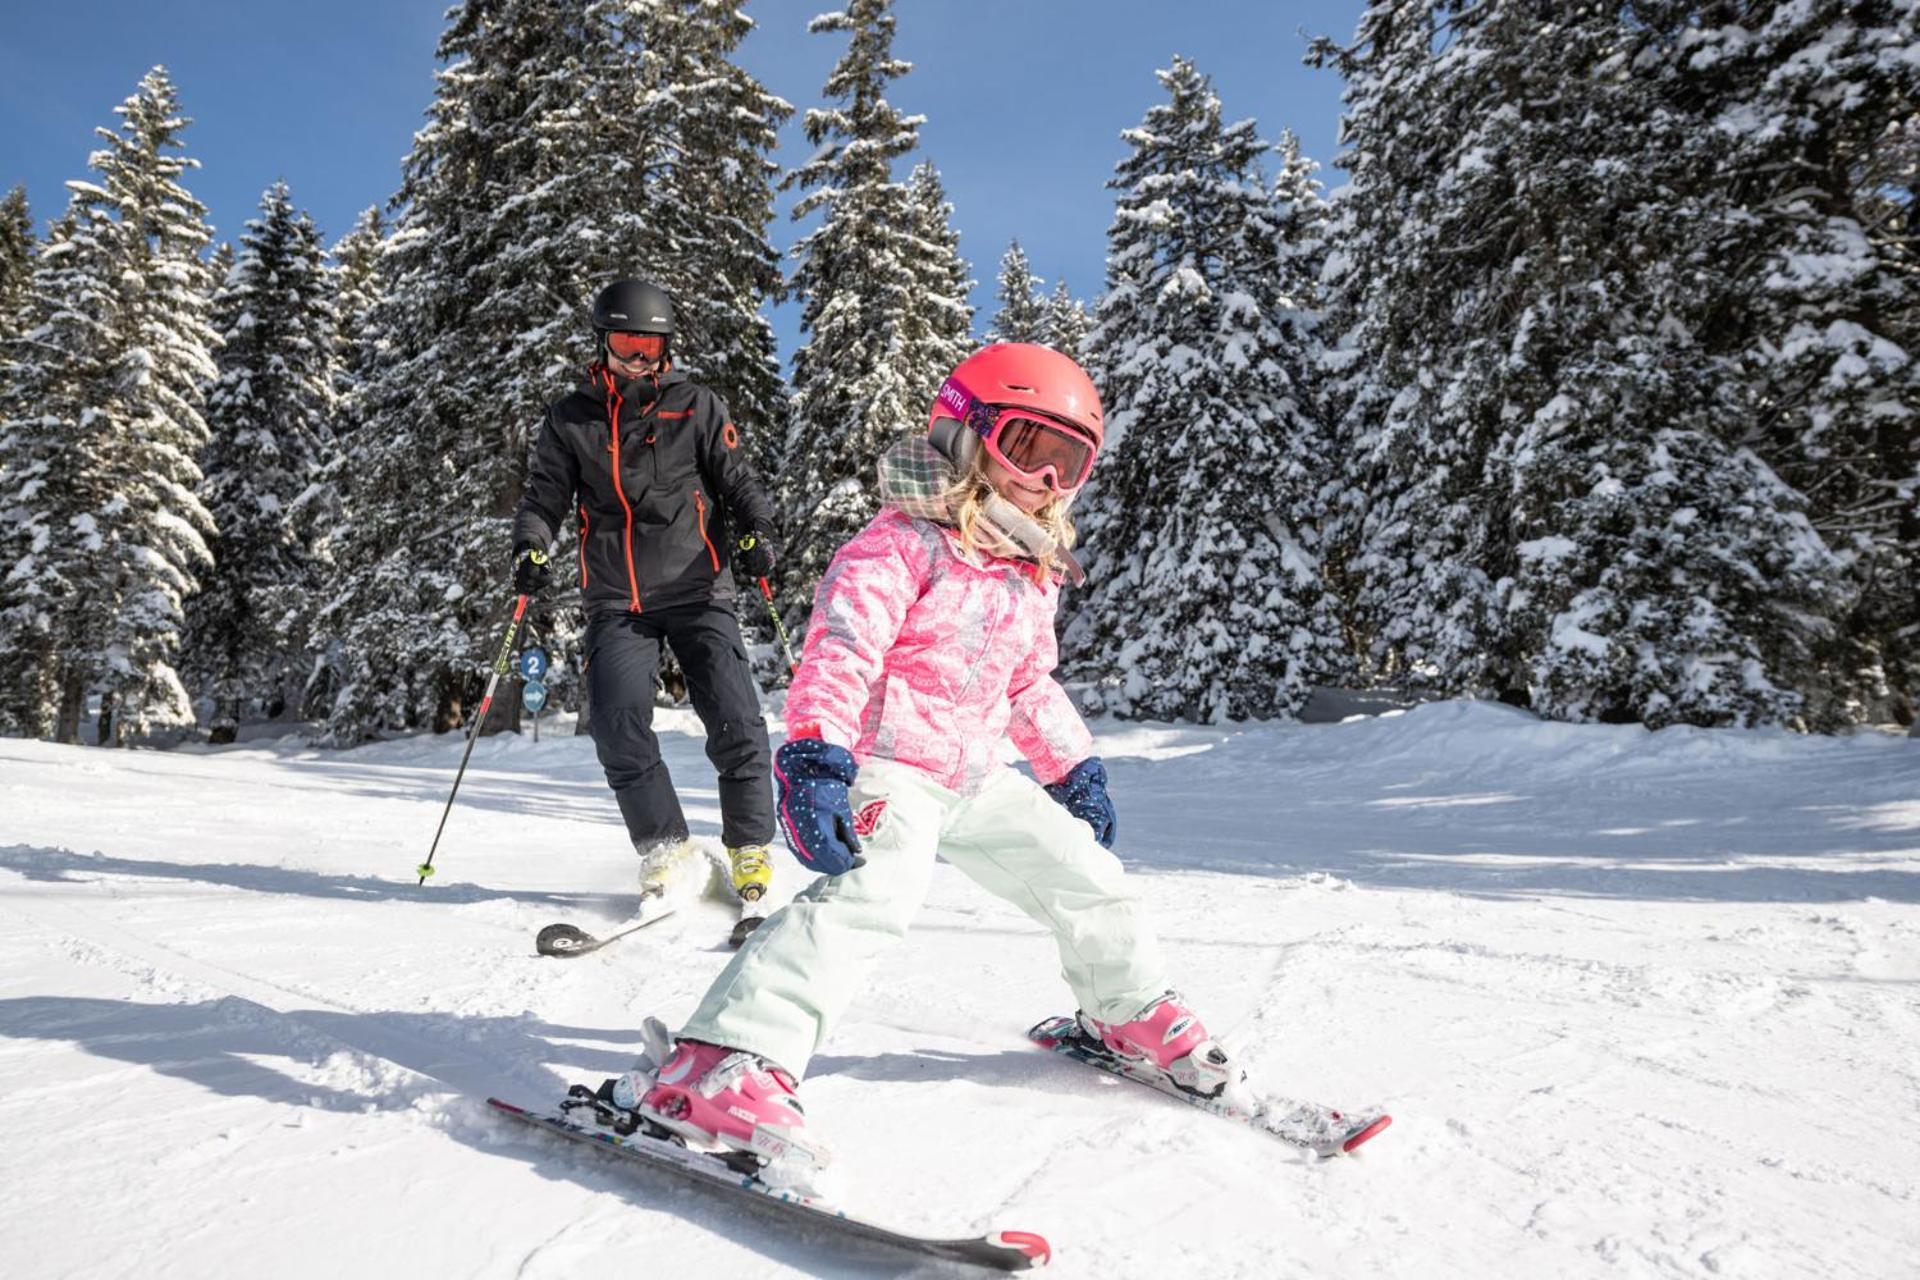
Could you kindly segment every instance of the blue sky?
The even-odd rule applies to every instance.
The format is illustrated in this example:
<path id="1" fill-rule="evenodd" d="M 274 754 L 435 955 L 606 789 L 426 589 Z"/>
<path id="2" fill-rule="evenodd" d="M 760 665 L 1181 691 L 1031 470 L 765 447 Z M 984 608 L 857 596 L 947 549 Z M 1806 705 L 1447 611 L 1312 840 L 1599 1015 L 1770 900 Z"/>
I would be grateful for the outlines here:
<path id="1" fill-rule="evenodd" d="M 1340 86 L 1337 76 L 1300 65 L 1309 34 L 1351 37 L 1363 0 L 1153 0 L 900 0 L 895 51 L 916 64 L 891 96 L 905 110 L 926 115 L 921 151 L 942 170 L 974 277 L 979 329 L 991 318 L 994 277 L 1009 239 L 1018 236 L 1038 273 L 1090 299 L 1100 288 L 1112 196 L 1103 185 L 1127 150 L 1119 135 L 1162 96 L 1153 72 L 1181 53 L 1212 77 L 1231 118 L 1254 117 L 1269 138 L 1290 126 L 1323 165 L 1335 152 Z M 97 125 L 116 123 L 112 111 L 154 63 L 168 66 L 191 118 L 186 150 L 203 165 L 187 184 L 209 206 L 218 237 L 235 240 L 268 184 L 283 177 L 331 244 L 361 210 L 388 198 L 433 89 L 434 51 L 446 6 L 434 0 L 339 0 L 322 7 L 256 0 L 96 0 L 80 23 L 64 4 L 15 5 L 0 50 L 0 191 L 23 181 L 42 226 L 65 206 L 64 181 L 82 175 Z M 740 57 L 763 82 L 798 108 L 818 105 L 825 76 L 844 48 L 844 36 L 806 34 L 805 23 L 831 0 L 760 0 L 747 8 L 759 25 Z M 793 165 L 808 152 L 796 116 L 775 159 Z M 775 317 L 785 359 L 798 341 L 791 304 Z M 784 248 L 797 236 L 784 199 L 774 238 Z"/>

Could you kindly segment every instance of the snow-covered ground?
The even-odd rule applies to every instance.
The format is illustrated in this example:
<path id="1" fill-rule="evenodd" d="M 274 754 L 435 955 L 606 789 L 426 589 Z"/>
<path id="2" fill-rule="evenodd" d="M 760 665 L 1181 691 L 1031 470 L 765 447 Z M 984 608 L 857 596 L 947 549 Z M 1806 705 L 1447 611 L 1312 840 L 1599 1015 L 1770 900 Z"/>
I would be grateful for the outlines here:
<path id="1" fill-rule="evenodd" d="M 1051 1237 L 1059 1274 L 1091 1276 L 1913 1276 L 1920 1225 L 1920 740 L 1549 725 L 1497 705 L 1450 703 L 1346 724 L 1219 729 L 1100 725 L 1128 861 L 1155 913 L 1182 988 L 1269 1085 L 1329 1100 L 1388 1104 L 1397 1122 L 1359 1158 L 1308 1164 L 1276 1143 L 1028 1047 L 1023 1029 L 1065 1001 L 1048 940 L 1023 917 L 943 866 L 914 936 L 887 959 L 806 1082 L 812 1123 L 835 1141 L 858 1207 L 909 1229 L 1024 1228 Z M 0 741 L 0 1253 L 7 1276 L 885 1276 L 913 1269 L 893 1254 L 800 1236 L 725 1199 L 490 1117 L 477 1101 L 490 1091 L 533 1102 L 626 1065 L 645 1013 L 679 1019 L 725 960 L 726 907 L 704 902 L 601 953 L 563 962 L 533 955 L 533 932 L 557 918 L 604 930 L 631 908 L 633 863 L 586 741 L 552 736 L 480 743 L 428 888 L 413 885 L 460 750 L 452 735 L 329 753 L 278 743 L 129 753 Z M 714 792 L 691 717 L 664 712 L 669 757 L 701 836 L 718 837 Z"/>

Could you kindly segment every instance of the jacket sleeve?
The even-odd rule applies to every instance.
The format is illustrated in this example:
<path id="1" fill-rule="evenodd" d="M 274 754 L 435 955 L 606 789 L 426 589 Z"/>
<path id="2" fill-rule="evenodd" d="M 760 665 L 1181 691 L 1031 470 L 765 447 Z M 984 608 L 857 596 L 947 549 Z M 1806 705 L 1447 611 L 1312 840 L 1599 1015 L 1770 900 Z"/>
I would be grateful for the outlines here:
<path id="1" fill-rule="evenodd" d="M 899 634 L 909 609 L 926 589 L 930 567 L 928 552 L 904 517 L 884 514 L 836 552 L 817 590 L 800 666 L 791 683 L 785 711 L 789 738 L 819 737 L 852 750 L 874 688 L 883 676 L 886 656 Z"/>
<path id="2" fill-rule="evenodd" d="M 697 420 L 700 465 L 709 483 L 723 500 L 737 529 L 770 533 L 774 527 L 774 507 L 758 473 L 749 458 L 742 432 L 732 421 L 723 399 L 710 392 L 702 396 Z"/>
<path id="3" fill-rule="evenodd" d="M 573 502 L 579 479 L 579 459 L 558 432 L 550 409 L 533 446 L 527 481 L 513 524 L 514 545 L 534 545 L 544 549 L 551 546 Z"/>
<path id="4" fill-rule="evenodd" d="M 1012 710 L 1007 734 L 1032 765 L 1037 779 L 1044 785 L 1058 781 L 1093 753 L 1092 735 L 1063 687 L 1051 675 L 1058 663 L 1058 647 L 1053 626 L 1053 611 L 1049 609 L 1033 648 L 1014 673 L 1009 689 Z"/>

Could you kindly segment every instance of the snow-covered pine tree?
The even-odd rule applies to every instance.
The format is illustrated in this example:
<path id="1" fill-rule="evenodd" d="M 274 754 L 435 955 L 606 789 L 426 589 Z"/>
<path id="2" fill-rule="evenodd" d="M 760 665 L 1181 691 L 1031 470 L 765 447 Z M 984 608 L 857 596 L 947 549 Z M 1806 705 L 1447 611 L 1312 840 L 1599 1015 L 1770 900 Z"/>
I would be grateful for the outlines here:
<path id="1" fill-rule="evenodd" d="M 1730 450 L 1700 426 L 1704 413 L 1624 439 L 1609 434 L 1619 415 L 1640 410 L 1657 423 L 1677 398 L 1648 396 L 1644 406 L 1611 361 L 1585 371 L 1568 361 L 1560 395 L 1533 414 L 1513 443 L 1515 524 L 1521 534 L 1511 575 L 1500 584 L 1510 626 L 1527 651 L 1526 675 L 1532 706 L 1558 719 L 1642 722 L 1654 728 L 1674 723 L 1751 725 L 1803 717 L 1808 707 L 1803 691 L 1781 684 L 1777 673 L 1813 671 L 1826 628 L 1816 624 L 1843 600 L 1835 559 L 1803 515 L 1803 501 L 1749 450 Z"/>
<path id="2" fill-rule="evenodd" d="M 1348 607 L 1347 559 L 1352 523 L 1346 516 L 1338 419 L 1341 398 L 1333 372 L 1334 356 L 1328 351 L 1325 318 L 1328 290 L 1326 278 L 1332 250 L 1334 213 L 1318 175 L 1320 165 L 1304 153 L 1293 130 L 1282 129 L 1276 148 L 1279 161 L 1273 184 L 1278 248 L 1273 287 L 1281 305 L 1281 325 L 1288 335 L 1288 373 L 1311 413 L 1294 439 L 1292 453 L 1301 482 L 1289 521 L 1300 537 L 1311 543 L 1340 640 L 1324 652 L 1326 679 L 1354 685 L 1365 679 L 1363 648 L 1357 641 Z"/>
<path id="3" fill-rule="evenodd" d="M 676 365 L 713 388 L 727 404 L 748 453 L 764 477 L 777 471 L 786 437 L 788 402 L 772 328 L 762 308 L 783 286 L 779 254 L 770 237 L 777 166 L 771 158 L 779 129 L 795 110 L 732 59 L 754 24 L 741 0 L 638 0 L 629 7 L 643 63 L 643 114 L 648 124 L 648 154 L 639 194 L 645 216 L 670 254 L 650 258 L 646 273 L 669 290 L 677 306 Z M 763 607 L 743 604 L 740 620 L 751 637 L 772 640 Z"/>
<path id="4" fill-rule="evenodd" d="M 379 365 L 374 320 L 385 289 L 381 258 L 391 229 L 378 205 L 362 210 L 352 229 L 338 240 L 330 253 L 334 311 L 337 325 L 335 348 L 335 396 L 340 408 L 335 420 L 352 421 L 345 409 Z"/>
<path id="5" fill-rule="evenodd" d="M 1302 151 L 1296 133 L 1283 128 L 1276 148 L 1280 163 L 1273 183 L 1276 259 L 1270 297 L 1284 342 L 1279 356 L 1301 411 L 1288 433 L 1287 482 L 1275 496 L 1288 504 L 1275 515 L 1316 564 L 1320 595 L 1312 604 L 1316 677 L 1324 683 L 1355 684 L 1358 665 L 1343 605 L 1340 576 L 1344 570 L 1339 542 L 1340 461 L 1323 328 L 1326 290 L 1323 281 L 1330 249 L 1331 210 L 1318 177 L 1319 164 Z"/>
<path id="6" fill-rule="evenodd" d="M 386 287 L 382 256 L 390 229 L 378 205 L 362 211 L 353 228 L 332 247 L 329 271 L 335 327 L 332 365 L 334 406 L 326 446 L 310 508 L 318 533 L 311 547 L 320 579 L 318 611 L 310 640 L 309 664 L 300 710 L 303 717 L 328 716 L 346 682 L 349 653 L 343 635 L 347 624 L 338 602 L 352 598 L 347 571 L 335 553 L 349 538 L 355 479 L 365 469 L 367 444 L 358 431 L 365 418 L 365 395 L 383 356 L 377 312 Z"/>
<path id="7" fill-rule="evenodd" d="M 969 264 L 958 254 L 959 236 L 952 226 L 953 210 L 936 167 L 928 160 L 916 165 L 908 182 L 908 212 L 913 233 L 910 269 L 916 282 L 908 327 L 907 366 L 912 375 L 908 393 L 929 407 L 948 373 L 977 348 L 972 331 L 971 275 Z"/>
<path id="8" fill-rule="evenodd" d="M 1051 336 L 1051 312 L 1048 302 L 1041 293 L 1041 281 L 1033 274 L 1027 255 L 1015 238 L 1003 256 L 997 279 L 998 308 L 986 337 L 986 342 L 1048 343 Z"/>
<path id="9" fill-rule="evenodd" d="M 120 128 L 96 130 L 104 145 L 89 158 L 95 180 L 72 182 L 70 205 L 36 261 L 13 415 L 0 429 L 0 543 L 8 565 L 0 637 L 23 684 L 4 699 L 7 728 L 76 742 L 89 697 L 100 696 L 100 741 L 121 742 L 129 734 L 191 721 L 192 709 L 175 667 L 183 601 L 208 559 L 209 516 L 194 492 L 200 477 L 194 458 L 207 439 L 199 408 L 219 338 L 208 325 L 208 271 L 199 256 L 211 239 L 204 208 L 178 180 L 196 162 L 177 153 L 188 121 L 179 114 L 176 91 L 164 68 L 154 68 L 119 108 Z"/>
<path id="10" fill-rule="evenodd" d="M 810 33 L 848 33 L 848 49 L 829 75 L 824 94 L 835 105 L 807 110 L 802 123 L 815 154 L 783 178 L 782 187 L 805 191 L 792 213 L 799 220 L 821 210 L 825 217 L 796 244 L 791 291 L 801 299 L 804 341 L 794 358 L 792 411 L 785 460 L 776 492 L 786 536 L 780 573 L 783 605 L 792 619 L 806 616 L 816 582 L 834 551 L 876 513 L 871 476 L 876 460 L 888 445 L 923 424 L 929 398 L 921 393 L 929 371 L 913 366 L 910 338 L 915 302 L 917 253 L 907 188 L 893 178 L 893 161 L 915 150 L 921 117 L 903 115 L 887 98 L 888 85 L 911 69 L 891 49 L 895 23 L 891 0 L 852 0 L 843 9 L 812 18 Z"/>
<path id="11" fill-rule="evenodd" d="M 15 365 L 22 353 L 14 345 L 27 323 L 34 255 L 37 248 L 30 211 L 24 186 L 16 186 L 0 202 L 0 423 L 14 416 L 8 405 L 19 376 Z M 6 608 L 5 593 L 0 589 L 0 612 Z M 0 481 L 0 494 L 4 494 L 4 481 Z"/>
<path id="12" fill-rule="evenodd" d="M 1920 41 L 1915 0 L 1770 2 L 1706 8 L 1696 24 L 1677 11 L 1669 20 L 1673 41 L 1662 49 L 1681 103 L 1700 105 L 1698 151 L 1704 179 L 1717 183 L 1733 235 L 1723 260 L 1731 269 L 1717 317 L 1731 347 L 1738 346 L 1754 409 L 1731 442 L 1749 446 L 1805 496 L 1813 526 L 1844 559 L 1859 602 L 1834 632 L 1819 720 L 1830 723 L 1911 715 L 1920 691 L 1920 328 L 1920 210 L 1915 171 L 1920 145 Z"/>
<path id="13" fill-rule="evenodd" d="M 1391 616 L 1370 593 L 1377 583 L 1363 558 L 1368 541 L 1363 535 L 1374 515 L 1375 494 L 1387 456 L 1377 447 L 1391 397 L 1388 379 L 1362 353 L 1375 350 L 1382 336 L 1372 331 L 1373 320 L 1355 305 L 1365 294 L 1367 274 L 1385 254 L 1385 245 L 1363 210 L 1357 211 L 1341 198 L 1327 205 L 1318 295 L 1321 305 L 1319 366 L 1314 375 L 1329 444 L 1329 469 L 1322 485 L 1319 506 L 1327 582 L 1342 621 L 1351 681 L 1370 686 L 1404 683 L 1409 680 L 1403 654 L 1381 633 Z M 1356 166 L 1362 158 L 1349 155 L 1335 160 L 1336 165 Z M 1351 84 L 1347 110 L 1353 111 Z M 1328 58 L 1316 49 L 1313 58 Z"/>
<path id="14" fill-rule="evenodd" d="M 395 227 L 382 253 L 385 288 L 365 335 L 381 354 L 355 399 L 351 518 L 333 547 L 339 586 L 328 603 L 327 638 L 342 644 L 342 683 L 329 716 L 332 739 L 353 742 L 384 728 L 459 725 L 477 692 L 506 616 L 509 525 L 543 407 L 576 380 L 592 352 L 585 307 L 598 287 L 677 253 L 649 223 L 637 193 L 648 155 L 640 59 L 630 40 L 633 4 L 556 4 L 548 0 L 470 0 L 452 9 L 437 52 L 444 61 L 434 101 L 405 165 Z M 516 718 L 517 701 L 497 701 L 503 720 Z"/>
<path id="15" fill-rule="evenodd" d="M 1340 421 L 1345 494 L 1335 513 L 1354 520 L 1346 555 L 1349 618 L 1377 678 L 1453 693 L 1507 685 L 1493 581 L 1473 554 L 1477 548 L 1509 541 L 1500 526 L 1503 479 L 1486 473 L 1499 419 L 1440 422 L 1438 381 L 1427 365 L 1445 352 L 1448 368 L 1467 359 L 1492 359 L 1427 280 L 1427 271 L 1445 268 L 1470 245 L 1499 257 L 1505 248 L 1468 236 L 1449 244 L 1434 221 L 1442 184 L 1462 147 L 1457 141 L 1498 104 L 1469 104 L 1470 87 L 1455 93 L 1433 50 L 1446 47 L 1449 63 L 1466 60 L 1463 51 L 1447 47 L 1436 2 L 1383 3 L 1368 6 L 1351 47 L 1318 41 L 1310 60 L 1337 67 L 1346 80 L 1342 141 L 1349 149 L 1334 162 L 1349 173 L 1349 189 L 1339 206 L 1328 273 Z M 1444 152 L 1428 138 L 1429 115 L 1450 148 Z"/>
<path id="16" fill-rule="evenodd" d="M 0 400 L 4 400 L 6 379 L 6 344 L 20 332 L 25 318 L 35 243 L 32 220 L 25 187 L 16 185 L 0 202 Z"/>
<path id="17" fill-rule="evenodd" d="M 107 296 L 99 273 L 78 260 L 76 202 L 51 228 L 37 250 L 28 282 L 21 334 L 4 347 L 6 381 L 0 393 L 0 563 L 8 566 L 0 581 L 0 650 L 11 657 L 0 687 L 0 732 L 76 742 L 86 694 L 85 673 L 59 663 L 55 649 L 71 626 L 70 609 L 89 581 L 88 548 L 77 538 L 57 535 L 108 495 L 86 479 L 99 469 L 98 438 L 76 433 L 90 389 L 105 382 Z M 72 724 L 60 723 L 62 709 L 71 711 Z M 92 340 L 73 347 L 75 337 Z"/>
<path id="18" fill-rule="evenodd" d="M 232 316 L 222 317 L 217 306 L 217 298 L 236 265 L 237 255 L 230 241 L 221 241 L 213 247 L 207 258 L 208 275 L 215 293 L 216 303 L 210 311 L 210 321 L 221 319 L 232 320 Z M 225 332 L 216 324 L 216 331 Z"/>
<path id="19" fill-rule="evenodd" d="M 1805 522 L 1798 497 L 1750 453 L 1728 443 L 1754 405 L 1735 369 L 1718 313 L 1737 268 L 1713 150 L 1725 145 L 1698 115 L 1698 89 L 1674 81 L 1670 48 L 1691 21 L 1676 8 L 1375 3 L 1351 46 L 1317 45 L 1315 57 L 1339 66 L 1349 81 L 1343 134 L 1352 181 L 1341 203 L 1335 262 L 1353 487 L 1366 503 L 1351 561 L 1359 616 L 1386 670 L 1451 693 L 1510 689 L 1549 716 L 1750 724 L 1802 715 L 1822 638 L 1845 596 L 1834 559 Z"/>
<path id="20" fill-rule="evenodd" d="M 1131 150 L 1108 185 L 1119 193 L 1109 240 L 1107 290 L 1088 344 L 1106 402 L 1108 439 L 1091 492 L 1089 596 L 1064 636 L 1071 665 L 1093 679 L 1089 702 L 1122 715 L 1210 720 L 1294 713 L 1313 685 L 1338 667 L 1338 637 L 1327 605 L 1308 519 L 1317 476 L 1319 430 L 1299 378 L 1313 356 L 1299 344 L 1309 326 L 1300 301 L 1280 293 L 1281 223 L 1260 160 L 1269 149 L 1251 120 L 1225 124 L 1219 97 L 1191 61 L 1178 58 L 1158 76 L 1169 98 L 1123 135 Z"/>
<path id="21" fill-rule="evenodd" d="M 215 520 L 214 565 L 188 604 L 185 668 L 216 704 L 215 740 L 230 740 L 237 716 L 278 715 L 290 702 L 297 708 L 323 579 L 316 547 L 333 514 L 320 494 L 335 402 L 333 293 L 318 232 L 307 215 L 296 210 L 283 180 L 263 193 L 260 217 L 248 222 L 241 250 L 215 301 L 215 312 L 228 323 L 218 361 L 219 375 L 207 398 L 208 445 L 202 455 L 202 499 Z"/>
<path id="22" fill-rule="evenodd" d="M 1302 152 L 1298 138 L 1291 129 L 1283 129 L 1276 147 L 1280 162 L 1272 187 L 1276 209 L 1277 277 L 1274 288 L 1287 306 L 1282 322 L 1302 345 L 1313 342 L 1323 286 L 1321 282 L 1329 250 L 1327 237 L 1332 213 L 1324 196 L 1324 187 L 1316 176 L 1320 165 Z"/>
<path id="23" fill-rule="evenodd" d="M 364 460 L 356 437 L 366 418 L 366 398 L 385 357 L 380 316 L 387 285 L 384 256 L 392 228 L 376 205 L 361 212 L 353 227 L 331 249 L 329 271 L 335 327 L 333 370 L 334 412 L 323 476 L 324 498 L 333 504 L 333 517 L 323 543 L 326 548 L 338 543 L 351 516 L 354 478 Z"/>
<path id="24" fill-rule="evenodd" d="M 1065 280 L 1056 282 L 1055 291 L 1048 300 L 1043 342 L 1079 360 L 1092 327 L 1092 320 L 1082 302 L 1070 294 Z"/>
<path id="25" fill-rule="evenodd" d="M 237 256 L 231 241 L 221 241 L 213 246 L 206 259 L 209 304 L 207 316 L 209 327 L 217 334 L 223 335 L 230 331 L 239 317 L 239 313 L 232 305 L 233 299 L 227 287 L 236 265 Z M 216 368 L 219 359 L 216 353 Z"/>
<path id="26" fill-rule="evenodd" d="M 334 411 L 322 479 L 323 500 L 332 504 L 332 516 L 320 548 L 326 561 L 331 562 L 330 547 L 340 540 L 351 511 L 350 492 L 359 461 L 354 437 L 364 420 L 366 393 L 382 363 L 383 353 L 378 316 L 386 285 L 383 256 L 391 228 L 376 205 L 361 212 L 352 229 L 337 241 L 330 253 L 331 304 L 335 320 L 332 367 Z"/>
<path id="27" fill-rule="evenodd" d="M 782 283 L 778 251 L 770 240 L 777 166 L 770 157 L 780 128 L 795 110 L 732 60 L 755 23 L 744 11 L 746 0 L 630 0 L 635 42 L 642 51 L 642 102 L 649 149 L 639 197 L 657 243 L 647 270 L 676 299 L 676 363 L 722 396 L 763 473 L 776 465 L 784 435 L 786 402 L 774 335 L 762 305 L 779 295 Z"/>

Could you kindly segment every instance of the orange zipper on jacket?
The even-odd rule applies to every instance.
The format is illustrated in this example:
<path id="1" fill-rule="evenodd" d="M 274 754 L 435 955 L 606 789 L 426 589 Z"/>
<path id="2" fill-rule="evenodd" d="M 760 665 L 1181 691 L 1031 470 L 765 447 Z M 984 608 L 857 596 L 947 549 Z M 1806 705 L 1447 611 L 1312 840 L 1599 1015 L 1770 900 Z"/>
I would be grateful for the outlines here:
<path id="1" fill-rule="evenodd" d="M 696 509 L 696 518 L 702 540 L 709 552 L 715 574 L 718 575 L 721 570 L 721 563 L 716 550 L 707 534 L 705 523 L 705 513 L 704 496 L 701 490 L 695 489 L 694 494 Z"/>
<path id="2" fill-rule="evenodd" d="M 579 508 L 580 521 L 579 550 L 580 586 L 583 592 L 588 585 L 588 567 L 585 553 L 590 527 L 587 509 L 582 503 Z"/>
<path id="3" fill-rule="evenodd" d="M 609 399 L 609 416 L 611 428 L 611 451 L 614 486 L 625 515 L 624 553 L 630 588 L 629 612 L 643 612 L 642 608 L 633 558 L 633 517 L 631 507 L 625 494 L 621 476 L 620 435 L 618 416 L 623 403 L 610 372 L 603 369 L 602 374 Z"/>

